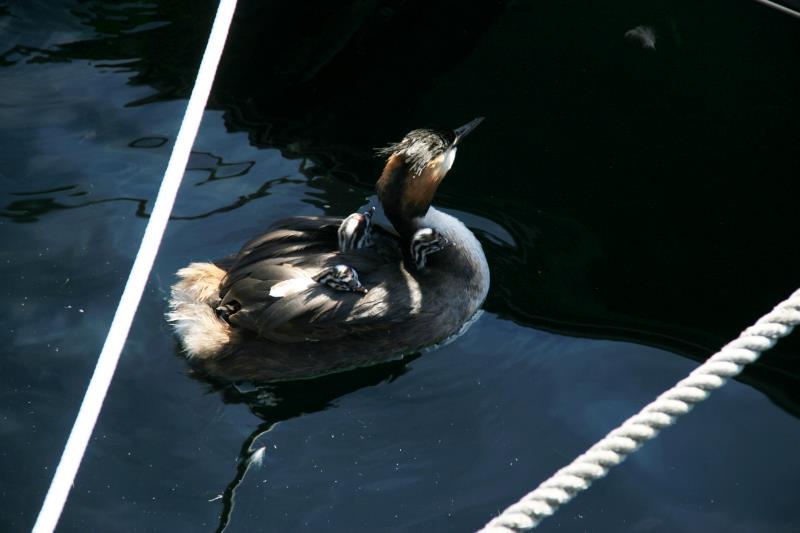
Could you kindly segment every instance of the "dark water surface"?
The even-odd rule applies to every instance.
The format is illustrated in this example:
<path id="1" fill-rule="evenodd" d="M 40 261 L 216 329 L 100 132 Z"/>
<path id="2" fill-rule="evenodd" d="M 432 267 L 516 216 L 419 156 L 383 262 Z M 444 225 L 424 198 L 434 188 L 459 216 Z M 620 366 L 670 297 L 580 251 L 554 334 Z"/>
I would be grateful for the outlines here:
<path id="1" fill-rule="evenodd" d="M 242 0 L 171 224 L 91 443 L 60 523 L 58 531 L 216 531 L 227 513 L 229 531 L 472 531 L 641 407 L 798 286 L 800 262 L 797 198 L 800 191 L 799 21 L 747 0 L 578 2 L 296 2 Z M 97 2 L 81 0 L 0 1 L 0 273 L 4 282 L 0 336 L 0 532 L 27 531 L 33 524 L 111 320 L 175 138 L 216 5 L 208 1 Z M 279 217 L 297 214 L 346 214 L 374 199 L 373 185 L 380 166 L 370 150 L 424 125 L 459 125 L 480 114 L 488 118 L 465 144 L 436 201 L 471 226 L 484 245 L 494 279 L 484 313 L 467 334 L 445 347 L 401 363 L 262 390 L 225 387 L 191 378 L 163 316 L 174 271 L 190 261 L 221 257 Z M 800 480 L 800 340 L 795 335 L 542 526 L 542 531 L 731 532 L 800 532 L 797 485 Z M 648 24 L 658 33 L 654 52 L 625 42 L 626 30 Z M 242 475 L 241 458 L 265 445 L 264 463 Z"/>

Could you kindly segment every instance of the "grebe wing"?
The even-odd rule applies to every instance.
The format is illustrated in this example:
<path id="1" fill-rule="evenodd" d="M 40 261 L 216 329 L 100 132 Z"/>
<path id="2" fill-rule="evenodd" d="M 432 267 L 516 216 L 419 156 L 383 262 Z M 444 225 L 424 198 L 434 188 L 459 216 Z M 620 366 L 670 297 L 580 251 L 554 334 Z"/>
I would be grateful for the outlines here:
<path id="1" fill-rule="evenodd" d="M 338 217 L 306 216 L 282 219 L 272 224 L 267 232 L 252 239 L 243 246 L 238 253 L 214 262 L 228 273 L 220 288 L 223 292 L 230 279 L 236 279 L 251 270 L 251 266 L 263 262 L 267 264 L 287 264 L 307 269 L 321 268 L 338 264 L 346 264 L 354 268 L 360 273 L 364 270 L 378 268 L 384 263 L 394 262 L 402 256 L 399 237 L 392 231 L 376 224 L 372 225 L 373 245 L 357 253 L 342 254 L 338 252 L 338 238 L 337 231 L 344 218 Z M 331 263 L 333 257 L 338 258 L 338 262 Z"/>
<path id="2" fill-rule="evenodd" d="M 342 219 L 330 217 L 296 217 L 275 223 L 270 231 L 249 241 L 234 258 L 220 289 L 222 305 L 233 304 L 238 310 L 227 317 L 230 323 L 267 339 L 280 342 L 294 342 L 340 338 L 386 327 L 390 322 L 405 319 L 410 315 L 414 298 L 405 289 L 407 281 L 397 238 L 390 232 L 380 227 L 374 235 L 375 246 L 342 253 L 338 251 L 337 229 Z M 338 264 L 345 264 L 354 268 L 369 292 L 365 294 L 339 291 L 314 283 L 304 290 L 277 298 L 270 296 L 270 287 L 282 281 L 298 278 L 309 278 L 320 270 Z"/>
<path id="3" fill-rule="evenodd" d="M 364 258 L 365 250 L 360 250 L 346 254 L 325 254 L 299 259 L 297 267 L 287 264 L 278 265 L 265 261 L 252 265 L 247 274 L 239 273 L 238 277 L 233 277 L 224 290 L 223 305 L 235 301 L 238 310 L 227 318 L 232 325 L 248 330 L 263 338 L 279 342 L 294 342 L 335 339 L 386 329 L 394 322 L 410 319 L 413 315 L 415 296 L 408 291 L 402 262 L 387 263 L 381 259 L 379 267 L 374 259 Z M 296 293 L 276 298 L 269 295 L 271 287 L 279 281 L 276 274 L 284 274 L 284 279 L 291 279 L 290 271 L 300 272 L 310 262 L 321 266 L 342 263 L 356 265 L 363 284 L 370 290 L 365 294 L 340 291 L 315 283 Z"/>
<path id="4" fill-rule="evenodd" d="M 280 220 L 271 225 L 266 233 L 257 236 L 245 243 L 238 253 L 224 260 L 232 263 L 232 268 L 240 268 L 248 264 L 267 259 L 331 251 L 331 246 L 338 246 L 337 231 L 343 219 L 338 217 L 307 216 L 309 217 L 293 217 Z"/>
<path id="5" fill-rule="evenodd" d="M 284 218 L 272 224 L 267 232 L 248 241 L 237 254 L 216 262 L 217 266 L 239 268 L 265 259 L 272 260 L 282 258 L 310 256 L 319 253 L 338 251 L 338 228 L 344 219 L 340 217 L 310 216 Z M 389 260 L 400 254 L 400 240 L 396 233 L 378 224 L 372 223 L 373 248 Z M 350 265 L 357 269 L 356 265 Z"/>

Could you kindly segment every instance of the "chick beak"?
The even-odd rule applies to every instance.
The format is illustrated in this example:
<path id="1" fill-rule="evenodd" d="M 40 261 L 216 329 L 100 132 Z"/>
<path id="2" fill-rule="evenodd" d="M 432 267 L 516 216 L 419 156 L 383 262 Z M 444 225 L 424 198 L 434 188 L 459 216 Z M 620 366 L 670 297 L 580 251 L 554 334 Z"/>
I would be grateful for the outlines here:
<path id="1" fill-rule="evenodd" d="M 466 124 L 453 130 L 455 135 L 455 139 L 452 146 L 457 146 L 461 141 L 465 137 L 481 123 L 484 119 L 484 117 L 479 117 Z"/>

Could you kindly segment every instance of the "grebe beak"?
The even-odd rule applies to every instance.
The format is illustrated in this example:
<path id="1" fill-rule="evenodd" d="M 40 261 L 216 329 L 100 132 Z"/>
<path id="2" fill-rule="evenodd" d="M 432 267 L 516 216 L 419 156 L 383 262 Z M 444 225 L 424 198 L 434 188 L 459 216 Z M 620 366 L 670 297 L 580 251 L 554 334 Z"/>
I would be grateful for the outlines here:
<path id="1" fill-rule="evenodd" d="M 484 117 L 479 117 L 462 126 L 453 130 L 455 135 L 455 139 L 452 146 L 457 146 L 461 141 L 465 137 L 481 123 L 484 119 Z"/>

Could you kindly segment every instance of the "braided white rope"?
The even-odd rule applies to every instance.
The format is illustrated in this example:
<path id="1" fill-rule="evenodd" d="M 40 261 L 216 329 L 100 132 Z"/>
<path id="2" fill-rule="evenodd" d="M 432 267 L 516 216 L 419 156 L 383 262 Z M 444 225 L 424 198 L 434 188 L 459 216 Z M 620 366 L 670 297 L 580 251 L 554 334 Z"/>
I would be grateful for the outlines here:
<path id="1" fill-rule="evenodd" d="M 707 398 L 712 391 L 724 385 L 728 378 L 738 375 L 746 365 L 757 360 L 763 352 L 774 346 L 777 340 L 790 334 L 794 327 L 800 323 L 800 289 L 737 337 L 682 380 L 598 442 L 568 465 L 556 473 L 484 526 L 480 533 L 509 533 L 532 529 L 596 480 L 605 476 L 612 467 L 620 463 L 646 442 L 656 437 L 660 430 L 675 423 L 678 417 L 689 412 L 694 405 Z"/>

